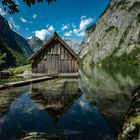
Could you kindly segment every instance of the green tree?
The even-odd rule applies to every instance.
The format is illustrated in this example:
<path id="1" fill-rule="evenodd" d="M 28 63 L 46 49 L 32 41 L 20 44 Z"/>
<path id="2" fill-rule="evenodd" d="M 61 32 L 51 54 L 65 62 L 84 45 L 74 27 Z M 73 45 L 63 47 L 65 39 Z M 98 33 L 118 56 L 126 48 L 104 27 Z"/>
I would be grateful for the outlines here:
<path id="1" fill-rule="evenodd" d="M 0 65 L 4 63 L 5 63 L 4 58 L 6 57 L 6 53 L 2 53 L 4 54 L 0 53 Z"/>
<path id="2" fill-rule="evenodd" d="M 11 14 L 13 14 L 17 12 L 19 12 L 18 3 L 17 4 L 16 0 L 0 0 L 0 1 L 2 4 L 3 5 L 3 9 L 7 12 Z M 45 1 L 43 0 L 23 0 L 24 4 L 25 3 L 30 7 L 38 2 L 38 3 L 42 3 Z M 48 4 L 49 4 L 56 1 L 57 0 L 44 0 L 48 2 Z"/>

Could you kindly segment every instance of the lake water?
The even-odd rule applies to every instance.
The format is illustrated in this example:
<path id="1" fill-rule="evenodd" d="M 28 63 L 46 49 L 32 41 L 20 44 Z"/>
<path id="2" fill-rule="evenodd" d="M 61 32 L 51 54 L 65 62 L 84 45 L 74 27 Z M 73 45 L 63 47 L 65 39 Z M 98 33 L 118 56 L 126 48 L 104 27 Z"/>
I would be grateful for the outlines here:
<path id="1" fill-rule="evenodd" d="M 52 139 L 61 140 L 115 140 L 119 133 L 122 122 L 125 114 L 130 105 L 130 101 L 131 89 L 139 85 L 140 79 L 139 73 L 140 69 L 138 67 L 120 68 L 105 68 L 89 66 L 85 66 L 84 68 L 81 68 L 80 73 L 81 77 L 78 79 L 56 79 L 34 84 L 28 86 L 0 91 L 0 140 L 25 140 L 37 139 L 35 140 L 47 139 L 54 140 Z"/>

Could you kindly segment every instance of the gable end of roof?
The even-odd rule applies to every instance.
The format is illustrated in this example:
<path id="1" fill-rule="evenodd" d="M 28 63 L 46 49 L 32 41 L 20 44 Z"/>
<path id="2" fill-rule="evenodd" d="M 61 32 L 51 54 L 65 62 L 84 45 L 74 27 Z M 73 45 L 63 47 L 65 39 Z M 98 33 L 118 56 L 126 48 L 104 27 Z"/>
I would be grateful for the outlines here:
<path id="1" fill-rule="evenodd" d="M 55 38 L 59 39 L 57 40 L 60 41 L 69 52 L 78 60 L 79 63 L 81 60 L 80 58 L 68 45 L 57 33 L 56 31 L 53 35 L 53 36 L 50 37 L 38 51 L 32 55 L 29 59 L 29 61 L 33 60 L 37 55 L 47 47 L 50 42 L 51 44 L 51 40 L 52 42 Z"/>

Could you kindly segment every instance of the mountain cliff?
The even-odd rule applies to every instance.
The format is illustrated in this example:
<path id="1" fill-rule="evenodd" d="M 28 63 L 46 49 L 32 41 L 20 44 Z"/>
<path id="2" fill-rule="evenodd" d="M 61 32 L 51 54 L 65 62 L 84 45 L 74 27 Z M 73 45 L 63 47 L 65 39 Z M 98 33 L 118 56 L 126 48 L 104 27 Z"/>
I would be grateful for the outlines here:
<path id="1" fill-rule="evenodd" d="M 3 59 L 4 63 L 2 64 L 0 64 L 0 69 L 5 69 L 3 68 L 11 67 L 24 64 L 26 60 L 26 57 L 29 57 L 33 52 L 30 47 L 26 40 L 22 37 L 10 29 L 10 27 L 6 19 L 0 15 L 0 54 L 5 54 L 5 57 Z"/>
<path id="2" fill-rule="evenodd" d="M 27 39 L 27 41 L 30 46 L 35 53 L 41 46 L 42 48 L 42 46 L 45 41 L 43 42 L 42 40 L 35 36 L 34 36 L 29 39 Z M 69 46 L 71 48 L 77 53 L 79 53 L 80 49 L 80 44 L 82 44 L 78 41 L 74 39 L 66 38 L 68 39 L 64 39 L 64 40 Z"/>
<path id="3" fill-rule="evenodd" d="M 25 38 L 24 38 L 18 34 L 16 32 L 12 31 L 13 36 L 15 40 L 18 45 L 22 50 L 25 56 L 29 57 L 30 56 L 33 54 L 33 50 L 32 49 L 28 43 Z"/>
<path id="4" fill-rule="evenodd" d="M 140 62 L 140 0 L 111 0 L 110 3 L 104 12 L 101 16 L 99 20 L 96 24 L 92 26 L 87 29 L 86 34 L 81 46 L 80 57 L 83 58 L 83 62 L 86 63 L 86 62 L 91 63 L 93 62 L 97 64 L 98 63 L 106 64 L 110 63 L 117 64 L 121 63 L 130 64 L 139 64 Z"/>
<path id="5" fill-rule="evenodd" d="M 80 50 L 80 43 L 81 45 L 80 41 L 74 40 L 76 39 L 72 39 L 68 38 L 70 39 L 64 39 L 65 41 L 69 46 L 71 48 L 78 54 Z"/>
<path id="6" fill-rule="evenodd" d="M 30 46 L 35 53 L 43 44 L 43 41 L 37 37 L 35 36 L 34 36 L 29 39 L 27 39 L 27 41 Z"/>

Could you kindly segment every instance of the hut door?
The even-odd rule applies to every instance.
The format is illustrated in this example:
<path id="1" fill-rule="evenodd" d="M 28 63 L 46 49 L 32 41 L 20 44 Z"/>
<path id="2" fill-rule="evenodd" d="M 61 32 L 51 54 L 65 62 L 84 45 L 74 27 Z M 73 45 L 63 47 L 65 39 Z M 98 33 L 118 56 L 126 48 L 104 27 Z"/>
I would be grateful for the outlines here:
<path id="1" fill-rule="evenodd" d="M 49 55 L 47 56 L 48 64 L 48 75 L 54 76 L 58 76 L 59 74 L 59 55 Z"/>

